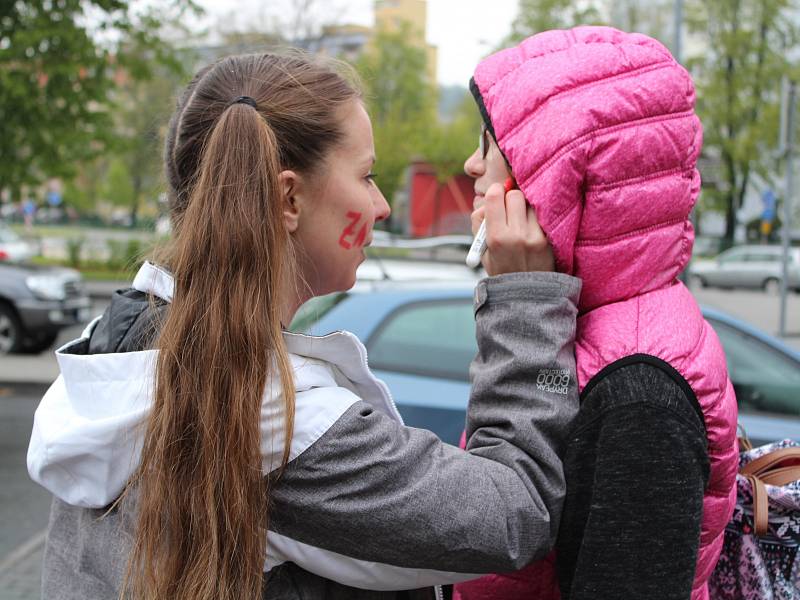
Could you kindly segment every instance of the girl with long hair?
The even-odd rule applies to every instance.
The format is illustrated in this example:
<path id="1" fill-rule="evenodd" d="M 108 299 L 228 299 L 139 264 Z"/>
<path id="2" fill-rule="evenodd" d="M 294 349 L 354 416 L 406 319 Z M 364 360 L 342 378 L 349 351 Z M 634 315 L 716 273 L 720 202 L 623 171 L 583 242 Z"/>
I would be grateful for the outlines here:
<path id="1" fill-rule="evenodd" d="M 165 167 L 171 195 L 174 245 L 158 264 L 145 263 L 129 289 L 116 293 L 107 311 L 80 338 L 57 351 L 61 374 L 38 408 L 27 461 L 32 477 L 54 493 L 44 564 L 43 595 L 47 598 L 115 598 L 201 600 L 272 598 L 428 598 L 440 593 L 425 586 L 469 579 L 480 573 L 518 568 L 547 552 L 554 541 L 565 489 L 558 448 L 577 409 L 573 346 L 579 280 L 552 272 L 553 256 L 533 213 L 520 197 L 495 186 L 486 194 L 490 277 L 478 283 L 475 304 L 479 353 L 473 365 L 473 389 L 468 416 L 469 452 L 448 446 L 428 431 L 404 427 L 387 387 L 370 373 L 363 344 L 345 331 L 314 338 L 285 331 L 295 311 L 308 297 L 351 288 L 376 221 L 387 218 L 390 208 L 371 178 L 375 159 L 370 122 L 357 87 L 329 64 L 299 54 L 228 57 L 198 72 L 180 99 L 166 136 Z M 526 384 L 532 372 L 555 369 L 570 374 L 566 393 L 548 393 Z M 452 489 L 472 489 L 470 497 L 453 497 Z"/>

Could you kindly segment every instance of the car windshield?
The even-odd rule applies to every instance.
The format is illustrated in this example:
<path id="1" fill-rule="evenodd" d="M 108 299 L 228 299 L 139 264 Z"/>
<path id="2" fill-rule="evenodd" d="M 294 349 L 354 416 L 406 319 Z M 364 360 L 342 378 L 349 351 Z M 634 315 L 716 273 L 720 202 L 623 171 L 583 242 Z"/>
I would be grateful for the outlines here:
<path id="1" fill-rule="evenodd" d="M 394 312 L 371 337 L 366 344 L 370 354 L 370 364 L 376 369 L 462 381 L 469 381 L 469 366 L 477 351 L 474 326 L 472 299 L 455 298 L 451 299 L 424 301 L 409 304 Z"/>
<path id="2" fill-rule="evenodd" d="M 745 332 L 713 319 L 708 319 L 718 335 L 726 353 L 729 373 L 734 386 L 740 411 L 744 413 L 751 412 L 785 415 L 800 416 L 800 363 Z"/>
<path id="3" fill-rule="evenodd" d="M 301 306 L 296 313 L 290 325 L 289 330 L 296 333 L 305 333 L 319 320 L 347 296 L 347 293 L 336 292 L 335 293 L 314 297 L 309 300 Z"/>

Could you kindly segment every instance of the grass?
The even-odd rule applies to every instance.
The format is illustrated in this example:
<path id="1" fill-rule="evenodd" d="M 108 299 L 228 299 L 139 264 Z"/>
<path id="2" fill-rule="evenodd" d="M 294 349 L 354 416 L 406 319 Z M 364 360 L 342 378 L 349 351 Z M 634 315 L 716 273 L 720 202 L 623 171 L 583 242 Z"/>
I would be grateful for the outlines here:
<path id="1" fill-rule="evenodd" d="M 86 280 L 93 281 L 127 281 L 132 280 L 138 267 L 134 266 L 130 268 L 114 268 L 109 266 L 104 263 L 95 261 L 87 261 L 76 266 L 65 260 L 60 260 L 42 257 L 35 257 L 30 261 L 35 264 L 47 266 L 54 266 L 72 268 L 78 270 Z"/>
<path id="2" fill-rule="evenodd" d="M 142 229 L 133 229 L 118 227 L 97 227 L 86 225 L 56 225 L 38 224 L 28 228 L 21 224 L 16 223 L 8 225 L 12 230 L 25 239 L 60 238 L 68 241 L 79 240 L 84 240 L 88 237 L 94 237 L 100 239 L 137 239 L 145 243 L 152 243 L 162 238 L 154 232 Z"/>

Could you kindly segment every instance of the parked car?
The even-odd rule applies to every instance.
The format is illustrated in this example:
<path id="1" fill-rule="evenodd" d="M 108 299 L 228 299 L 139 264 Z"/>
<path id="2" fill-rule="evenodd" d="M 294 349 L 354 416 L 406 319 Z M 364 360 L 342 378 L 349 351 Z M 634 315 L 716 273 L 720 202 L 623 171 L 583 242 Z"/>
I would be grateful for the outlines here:
<path id="1" fill-rule="evenodd" d="M 697 236 L 694 241 L 692 252 L 693 256 L 698 258 L 703 257 L 703 258 L 715 256 L 719 254 L 721 241 L 718 237 Z"/>
<path id="2" fill-rule="evenodd" d="M 34 256 L 36 252 L 33 246 L 24 240 L 6 225 L 0 221 L 0 261 L 6 261 L 19 262 L 27 260 Z"/>
<path id="3" fill-rule="evenodd" d="M 90 300 L 86 293 L 81 276 L 76 270 L 4 262 L 0 262 L 0 355 L 15 352 L 41 352 L 52 345 L 61 329 L 87 321 L 90 316 Z"/>
<path id="4" fill-rule="evenodd" d="M 713 260 L 699 260 L 693 263 L 691 269 L 691 280 L 694 285 L 730 288 L 737 287 L 763 289 L 772 294 L 778 294 L 783 276 L 782 271 L 783 248 L 776 245 L 753 245 L 734 247 L 720 254 Z M 792 247 L 789 252 L 788 277 L 788 284 L 790 288 L 800 292 L 800 248 Z"/>
<path id="5" fill-rule="evenodd" d="M 388 384 L 400 412 L 408 425 L 430 429 L 446 442 L 456 444 L 465 425 L 465 413 L 469 392 L 469 365 L 477 350 L 472 305 L 474 281 L 367 281 L 361 280 L 352 291 L 314 298 L 300 308 L 292 324 L 292 330 L 320 335 L 341 329 L 350 330 L 365 342 L 373 371 Z M 729 370 L 739 403 L 740 421 L 751 440 L 757 444 L 786 437 L 800 439 L 800 352 L 788 347 L 775 338 L 723 312 L 707 307 L 702 312 L 717 332 L 726 352 Z"/>

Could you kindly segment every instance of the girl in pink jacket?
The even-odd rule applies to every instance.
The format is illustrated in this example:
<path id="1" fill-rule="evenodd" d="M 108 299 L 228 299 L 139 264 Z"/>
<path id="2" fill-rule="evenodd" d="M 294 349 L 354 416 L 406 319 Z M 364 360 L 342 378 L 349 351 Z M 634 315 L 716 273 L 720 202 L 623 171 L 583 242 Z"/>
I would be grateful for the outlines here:
<path id="1" fill-rule="evenodd" d="M 480 149 L 467 160 L 464 170 L 476 180 L 476 222 L 482 217 L 482 197 L 490 185 L 513 175 L 553 246 L 557 270 L 583 278 L 575 349 L 581 406 L 570 435 L 557 450 L 562 455 L 567 487 L 554 561 L 536 563 L 518 574 L 489 576 L 455 587 L 456 599 L 558 598 L 573 600 L 622 599 L 707 600 L 707 581 L 718 557 L 735 498 L 737 408 L 720 343 L 687 288 L 677 279 L 690 258 L 694 235 L 689 216 L 702 184 L 695 164 L 702 144 L 702 127 L 694 111 L 695 95 L 691 77 L 658 41 L 604 27 L 580 27 L 572 30 L 544 32 L 487 58 L 477 66 L 471 86 L 486 128 Z M 536 380 L 532 384 L 560 392 L 556 383 Z"/>

